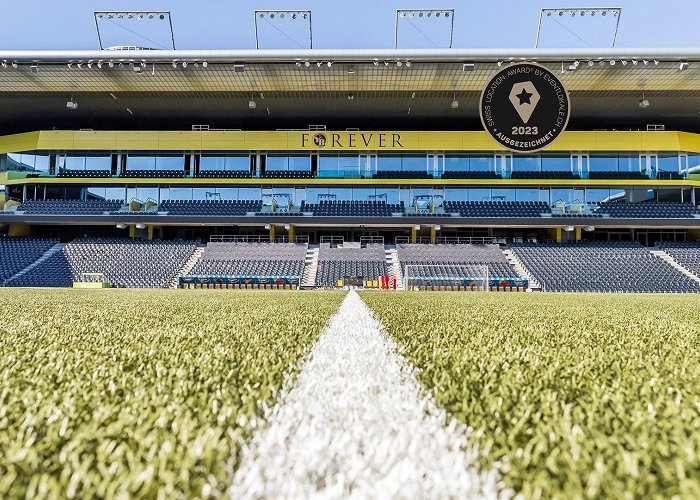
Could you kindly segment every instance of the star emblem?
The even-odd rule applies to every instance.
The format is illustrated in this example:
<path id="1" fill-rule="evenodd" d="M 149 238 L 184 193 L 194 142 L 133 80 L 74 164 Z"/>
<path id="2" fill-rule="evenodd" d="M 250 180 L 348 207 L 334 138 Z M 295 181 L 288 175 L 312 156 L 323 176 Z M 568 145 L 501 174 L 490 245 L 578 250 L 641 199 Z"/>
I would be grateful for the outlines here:
<path id="1" fill-rule="evenodd" d="M 528 93 L 525 88 L 523 88 L 521 93 L 516 95 L 518 98 L 520 102 L 518 103 L 521 105 L 526 103 L 527 104 L 531 104 L 530 99 L 533 95 L 533 93 Z"/>

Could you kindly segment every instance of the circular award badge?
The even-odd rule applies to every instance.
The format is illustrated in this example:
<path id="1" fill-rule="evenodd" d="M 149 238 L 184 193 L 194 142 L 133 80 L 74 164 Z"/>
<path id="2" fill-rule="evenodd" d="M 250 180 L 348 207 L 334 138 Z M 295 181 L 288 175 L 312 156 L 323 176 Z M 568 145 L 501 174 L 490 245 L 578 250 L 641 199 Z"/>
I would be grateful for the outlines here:
<path id="1" fill-rule="evenodd" d="M 551 144 L 567 126 L 570 113 L 570 102 L 568 92 L 558 78 L 548 70 L 540 65 L 527 63 L 510 64 L 493 76 L 482 92 L 480 100 L 480 115 L 485 130 L 501 145 L 514 152 L 525 153 L 537 151 Z"/>

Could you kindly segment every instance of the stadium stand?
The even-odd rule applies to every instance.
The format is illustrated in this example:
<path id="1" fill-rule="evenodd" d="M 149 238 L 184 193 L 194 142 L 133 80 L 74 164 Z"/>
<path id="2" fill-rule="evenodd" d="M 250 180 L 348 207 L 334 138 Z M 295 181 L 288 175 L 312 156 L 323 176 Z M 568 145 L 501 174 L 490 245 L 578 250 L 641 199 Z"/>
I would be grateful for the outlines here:
<path id="1" fill-rule="evenodd" d="M 65 247 L 31 269 L 15 278 L 8 280 L 5 286 L 56 287 L 70 287 L 74 281 L 79 281 L 81 273 L 103 273 L 112 287 L 147 288 L 166 287 L 196 248 L 196 242 L 179 240 L 169 241 L 137 241 L 113 238 L 82 238 L 69 243 Z"/>
<path id="2" fill-rule="evenodd" d="M 620 218 L 692 218 L 696 211 L 695 207 L 689 203 L 651 202 L 637 202 L 633 203 L 621 202 L 603 202 L 599 204 L 599 212 L 606 213 L 611 217 Z"/>
<path id="3" fill-rule="evenodd" d="M 561 180 L 570 179 L 580 179 L 580 175 L 572 172 L 554 171 L 517 171 L 511 173 L 510 178 L 513 179 L 563 179 Z"/>
<path id="4" fill-rule="evenodd" d="M 180 215 L 184 216 L 191 215 L 226 216 L 242 216 L 252 212 L 260 212 L 262 208 L 262 201 L 248 200 L 165 200 L 159 206 L 159 210 L 167 212 L 171 215 Z"/>
<path id="5" fill-rule="evenodd" d="M 248 171 L 242 170 L 205 170 L 198 173 L 198 177 L 203 178 L 250 178 L 252 174 Z"/>
<path id="6" fill-rule="evenodd" d="M 188 274 L 193 275 L 222 275 L 245 276 L 291 276 L 300 278 L 303 272 L 308 245 L 300 243 L 247 243 L 209 242 L 205 248 L 201 257 Z"/>
<path id="7" fill-rule="evenodd" d="M 313 176 L 312 171 L 286 170 L 272 170 L 264 173 L 264 178 L 312 178 Z"/>
<path id="8" fill-rule="evenodd" d="M 700 242 L 664 242 L 662 243 L 657 243 L 656 247 L 662 250 L 672 257 L 677 262 L 696 276 L 700 277 Z"/>
<path id="9" fill-rule="evenodd" d="M 383 244 L 369 244 L 363 248 L 347 248 L 333 247 L 328 243 L 320 243 L 319 259 L 315 285 L 323 287 L 335 287 L 339 279 L 346 277 L 359 278 L 366 280 L 376 280 L 381 276 L 387 275 L 386 256 Z"/>
<path id="10" fill-rule="evenodd" d="M 54 245 L 59 242 L 57 240 L 44 238 L 22 238 L 0 237 L 0 282 L 3 282 L 16 274 L 38 259 Z"/>
<path id="11" fill-rule="evenodd" d="M 446 201 L 444 204 L 444 211 L 450 213 L 457 213 L 463 217 L 539 217 L 544 213 L 551 213 L 551 209 L 546 202 L 524 201 L 520 202 L 516 201 Z"/>
<path id="12" fill-rule="evenodd" d="M 397 244 L 396 248 L 403 276 L 406 277 L 406 266 L 413 266 L 411 274 L 415 276 L 434 277 L 479 277 L 484 275 L 484 266 L 488 266 L 488 275 L 492 277 L 505 278 L 516 278 L 520 277 L 508 262 L 505 256 L 498 245 L 492 244 L 437 244 L 433 245 L 417 244 Z"/>
<path id="13" fill-rule="evenodd" d="M 57 177 L 70 178 L 79 178 L 94 177 L 98 177 L 102 178 L 111 177 L 111 170 L 63 170 L 58 173 Z"/>
<path id="14" fill-rule="evenodd" d="M 441 177 L 444 179 L 502 179 L 501 175 L 494 172 L 475 172 L 453 171 L 449 171 L 443 173 Z"/>
<path id="15" fill-rule="evenodd" d="M 373 178 L 378 179 L 432 179 L 433 175 L 428 173 L 424 171 L 377 171 L 373 176 Z"/>
<path id="16" fill-rule="evenodd" d="M 301 212 L 311 212 L 315 216 L 332 216 L 369 217 L 388 217 L 395 213 L 404 213 L 404 206 L 403 202 L 396 204 L 389 204 L 383 201 L 335 201 L 323 200 L 317 204 L 307 204 L 302 201 L 300 208 Z"/>
<path id="17" fill-rule="evenodd" d="M 185 176 L 184 170 L 126 170 L 120 177 L 135 178 L 181 178 Z"/>
<path id="18" fill-rule="evenodd" d="M 106 212 L 118 211 L 124 202 L 116 200 L 29 200 L 20 205 L 17 211 L 22 211 L 27 214 L 58 215 L 101 215 Z"/>
<path id="19" fill-rule="evenodd" d="M 588 173 L 588 178 L 592 180 L 600 179 L 609 180 L 649 180 L 649 178 L 646 174 L 639 172 L 630 172 L 608 171 L 592 171 Z"/>
<path id="20" fill-rule="evenodd" d="M 525 269 L 541 283 L 544 291 L 670 293 L 700 293 L 700 284 L 680 272 L 669 263 L 651 254 L 649 250 L 636 243 L 617 243 L 580 243 L 567 245 L 545 244 L 538 245 L 528 244 L 513 245 L 511 248 L 521 261 Z"/>

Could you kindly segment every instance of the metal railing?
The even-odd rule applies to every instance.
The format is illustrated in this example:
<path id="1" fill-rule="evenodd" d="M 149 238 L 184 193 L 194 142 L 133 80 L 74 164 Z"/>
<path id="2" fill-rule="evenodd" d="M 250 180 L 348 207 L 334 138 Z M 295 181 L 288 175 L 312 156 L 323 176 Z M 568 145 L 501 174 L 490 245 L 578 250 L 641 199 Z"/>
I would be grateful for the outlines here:
<path id="1" fill-rule="evenodd" d="M 365 246 L 368 244 L 384 244 L 384 237 L 382 236 L 361 236 L 360 239 L 361 246 Z"/>
<path id="2" fill-rule="evenodd" d="M 291 242 L 287 236 L 277 236 L 272 239 L 268 236 L 262 235 L 211 235 L 209 242 L 216 243 L 291 243 L 309 243 L 309 239 L 308 235 L 299 235 L 294 237 Z"/>
<path id="3" fill-rule="evenodd" d="M 498 243 L 498 239 L 495 237 L 438 237 L 435 241 L 436 244 L 494 244 Z M 407 244 L 411 243 L 409 236 L 398 236 L 394 239 L 396 244 Z M 419 244 L 431 244 L 431 237 L 422 236 L 417 238 L 416 243 Z"/>
<path id="4" fill-rule="evenodd" d="M 322 235 L 320 238 L 320 243 L 329 243 L 334 246 L 336 245 L 343 244 L 344 242 L 344 237 L 340 236 L 330 236 Z"/>

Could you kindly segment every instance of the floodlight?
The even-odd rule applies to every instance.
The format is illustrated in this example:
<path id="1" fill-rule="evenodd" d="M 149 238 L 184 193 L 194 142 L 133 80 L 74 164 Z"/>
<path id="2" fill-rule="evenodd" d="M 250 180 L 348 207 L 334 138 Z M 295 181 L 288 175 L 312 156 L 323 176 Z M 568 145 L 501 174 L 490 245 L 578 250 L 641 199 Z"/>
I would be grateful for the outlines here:
<path id="1" fill-rule="evenodd" d="M 202 63 L 202 67 L 206 68 L 208 67 L 208 63 L 207 61 L 203 61 Z"/>
<path id="2" fill-rule="evenodd" d="M 459 101 L 456 99 L 454 99 L 450 104 L 452 109 L 457 109 L 459 106 Z"/>
<path id="3" fill-rule="evenodd" d="M 354 100 L 354 94 L 350 93 L 347 94 L 347 99 L 350 100 Z"/>
<path id="4" fill-rule="evenodd" d="M 589 67 L 592 67 L 594 65 L 594 61 L 589 60 L 587 64 L 588 64 Z"/>
<path id="5" fill-rule="evenodd" d="M 237 73 L 241 73 L 245 71 L 245 67 L 244 64 L 238 63 L 240 64 L 234 64 L 234 72 Z"/>
<path id="6" fill-rule="evenodd" d="M 406 67 L 411 67 L 412 64 L 411 61 L 406 61 L 405 63 Z"/>
<path id="7" fill-rule="evenodd" d="M 638 105 L 640 109 L 645 109 L 649 107 L 650 105 L 650 103 L 648 99 L 642 98 L 644 99 L 639 100 Z"/>
<path id="8" fill-rule="evenodd" d="M 682 61 L 681 63 L 680 61 L 679 70 L 682 71 L 687 70 L 689 66 L 689 63 L 686 61 Z"/>
<path id="9" fill-rule="evenodd" d="M 182 67 L 185 68 L 187 67 L 188 63 L 185 61 L 182 62 Z"/>
<path id="10" fill-rule="evenodd" d="M 396 63 L 397 67 L 401 67 L 402 65 L 402 61 L 397 61 Z"/>
<path id="11" fill-rule="evenodd" d="M 309 61 L 305 61 L 304 64 L 304 66 L 308 68 L 309 66 L 310 68 L 310 63 Z"/>
<path id="12" fill-rule="evenodd" d="M 31 73 L 34 75 L 37 75 L 39 72 L 39 68 L 37 64 L 34 64 L 30 66 Z"/>
<path id="13" fill-rule="evenodd" d="M 114 62 L 112 61 L 111 60 L 108 64 L 109 67 L 112 68 L 114 67 Z"/>
<path id="14" fill-rule="evenodd" d="M 251 99 L 248 104 L 249 109 L 255 109 L 257 105 L 255 101 Z"/>
<path id="15" fill-rule="evenodd" d="M 173 61 L 172 64 L 172 66 L 175 70 L 177 67 L 177 62 Z"/>
<path id="16" fill-rule="evenodd" d="M 563 230 L 567 232 L 571 232 L 575 230 L 574 226 L 566 226 L 562 228 L 564 229 Z"/>
<path id="17" fill-rule="evenodd" d="M 135 73 L 141 73 L 142 71 L 142 69 L 140 65 L 133 65 L 132 68 Z"/>
<path id="18" fill-rule="evenodd" d="M 92 69 L 92 62 L 88 62 L 87 65 L 88 68 L 91 69 Z"/>
<path id="19" fill-rule="evenodd" d="M 474 71 L 475 67 L 475 64 L 473 63 L 463 63 L 463 65 L 462 67 L 464 72 L 469 72 Z"/>
<path id="20" fill-rule="evenodd" d="M 97 66 L 100 70 L 102 67 L 102 63 L 100 60 L 97 64 Z"/>
<path id="21" fill-rule="evenodd" d="M 137 223 L 135 228 L 141 230 L 146 228 L 146 225 L 142 223 Z"/>
<path id="22" fill-rule="evenodd" d="M 71 98 L 71 100 L 67 101 L 66 106 L 66 108 L 74 110 L 78 108 L 78 103 Z"/>
<path id="23" fill-rule="evenodd" d="M 435 225 L 435 227 L 434 227 L 436 231 L 440 231 L 441 230 L 441 226 L 439 225 Z"/>
<path id="24" fill-rule="evenodd" d="M 19 65 L 15 62 L 12 62 L 12 68 L 15 68 L 15 70 L 18 66 Z"/>

